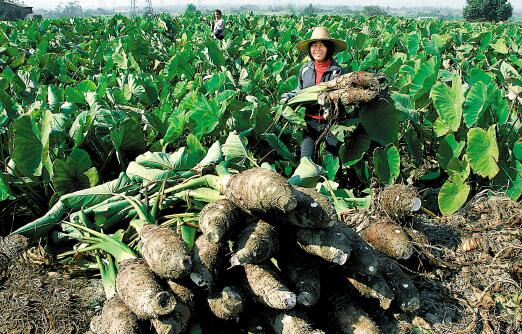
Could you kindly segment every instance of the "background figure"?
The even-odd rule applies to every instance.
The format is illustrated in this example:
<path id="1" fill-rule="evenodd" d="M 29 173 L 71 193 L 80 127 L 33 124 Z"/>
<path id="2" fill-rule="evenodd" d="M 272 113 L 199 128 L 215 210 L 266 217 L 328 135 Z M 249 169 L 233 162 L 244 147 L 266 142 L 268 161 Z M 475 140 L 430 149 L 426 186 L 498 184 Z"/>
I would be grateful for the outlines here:
<path id="1" fill-rule="evenodd" d="M 216 39 L 223 40 L 224 36 L 224 21 L 222 17 L 222 13 L 221 10 L 217 9 L 215 11 L 215 21 L 211 23 L 211 28 Z"/>

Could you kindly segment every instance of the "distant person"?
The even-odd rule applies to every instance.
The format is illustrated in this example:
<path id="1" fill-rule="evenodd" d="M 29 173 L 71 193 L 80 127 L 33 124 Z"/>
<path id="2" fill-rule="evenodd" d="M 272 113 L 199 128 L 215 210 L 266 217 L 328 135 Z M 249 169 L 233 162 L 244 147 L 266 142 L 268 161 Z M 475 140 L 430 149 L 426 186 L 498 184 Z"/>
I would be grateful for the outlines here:
<path id="1" fill-rule="evenodd" d="M 216 39 L 223 40 L 224 38 L 224 21 L 222 17 L 222 13 L 220 9 L 216 9 L 214 14 L 215 16 L 215 21 L 211 22 L 211 28 L 214 35 Z"/>

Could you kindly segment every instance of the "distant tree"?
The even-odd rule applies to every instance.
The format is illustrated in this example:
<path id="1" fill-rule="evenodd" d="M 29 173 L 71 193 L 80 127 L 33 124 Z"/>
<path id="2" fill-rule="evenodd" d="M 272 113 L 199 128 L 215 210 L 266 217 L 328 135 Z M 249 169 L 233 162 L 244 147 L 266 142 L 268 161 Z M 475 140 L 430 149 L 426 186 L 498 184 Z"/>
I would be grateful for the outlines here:
<path id="1" fill-rule="evenodd" d="M 189 3 L 186 8 L 185 12 L 195 12 L 197 11 L 197 7 L 194 4 L 190 3 Z"/>
<path id="2" fill-rule="evenodd" d="M 465 20 L 470 21 L 502 21 L 507 20 L 511 17 L 513 13 L 513 9 L 510 3 L 507 2 L 507 0 L 467 0 L 467 4 L 465 6 L 463 10 L 463 15 Z"/>
<path id="3" fill-rule="evenodd" d="M 71 17 L 82 16 L 83 14 L 83 10 L 81 6 L 76 2 L 68 2 L 63 9 L 62 15 L 65 16 Z"/>
<path id="4" fill-rule="evenodd" d="M 309 5 L 303 10 L 301 14 L 307 16 L 312 16 L 316 14 L 316 10 L 310 2 Z"/>
<path id="5" fill-rule="evenodd" d="M 367 16 L 387 16 L 389 15 L 384 8 L 383 8 L 379 6 L 364 6 L 362 9 L 361 14 Z"/>

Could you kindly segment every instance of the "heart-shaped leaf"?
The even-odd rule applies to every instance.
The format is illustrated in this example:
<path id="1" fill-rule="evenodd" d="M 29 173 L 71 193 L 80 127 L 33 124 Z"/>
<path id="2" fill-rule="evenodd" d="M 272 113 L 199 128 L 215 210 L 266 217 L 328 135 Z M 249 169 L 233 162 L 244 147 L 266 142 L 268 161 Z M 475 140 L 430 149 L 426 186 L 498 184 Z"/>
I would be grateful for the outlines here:
<path id="1" fill-rule="evenodd" d="M 398 176 L 400 172 L 400 155 L 398 149 L 393 145 L 389 145 L 384 148 L 378 148 L 374 150 L 373 157 L 373 162 L 376 174 L 380 181 L 385 184 L 392 184 Z"/>
<path id="2" fill-rule="evenodd" d="M 444 214 L 452 214 L 456 212 L 466 201 L 470 191 L 471 187 L 467 184 L 465 182 L 461 175 L 455 174 L 450 177 L 443 185 L 438 195 L 438 203 L 440 211 Z"/>
<path id="3" fill-rule="evenodd" d="M 496 139 L 495 124 L 486 131 L 480 128 L 473 128 L 468 131 L 468 140 L 467 155 L 472 168 L 478 175 L 492 179 L 497 174 L 499 170 L 497 163 L 499 156 L 499 151 Z"/>

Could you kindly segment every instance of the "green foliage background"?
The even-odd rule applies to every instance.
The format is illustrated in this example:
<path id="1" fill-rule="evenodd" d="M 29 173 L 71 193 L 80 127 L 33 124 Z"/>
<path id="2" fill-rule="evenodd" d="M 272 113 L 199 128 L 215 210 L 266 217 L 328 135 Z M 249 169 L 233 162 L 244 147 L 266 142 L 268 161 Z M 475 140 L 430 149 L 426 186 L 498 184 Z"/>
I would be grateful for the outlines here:
<path id="1" fill-rule="evenodd" d="M 156 18 L 78 18 L 0 23 L 0 206 L 6 218 L 18 204 L 32 211 L 31 218 L 42 215 L 54 204 L 60 195 L 115 179 L 138 156 L 146 152 L 172 152 L 184 146 L 191 156 L 202 158 L 212 143 L 220 140 L 224 157 L 246 168 L 267 162 L 290 178 L 298 164 L 298 149 L 303 129 L 303 110 L 288 110 L 278 103 L 280 94 L 296 88 L 298 70 L 307 59 L 293 48 L 297 42 L 310 36 L 312 26 L 324 25 L 338 38 L 345 40 L 349 48 L 335 57 L 347 71 L 377 71 L 388 75 L 391 93 L 389 98 L 357 109 L 332 130 L 343 143 L 338 157 L 328 155 L 321 147 L 319 161 L 327 178 L 356 195 L 374 183 L 410 182 L 421 187 L 439 189 L 439 206 L 442 213 L 453 213 L 474 193 L 486 187 L 505 192 L 516 201 L 522 193 L 521 112 L 522 31 L 519 25 L 405 19 L 392 17 L 316 17 L 241 15 L 227 17 L 227 33 L 224 42 L 214 40 L 199 12 L 189 11 L 178 17 L 163 15 Z"/>

